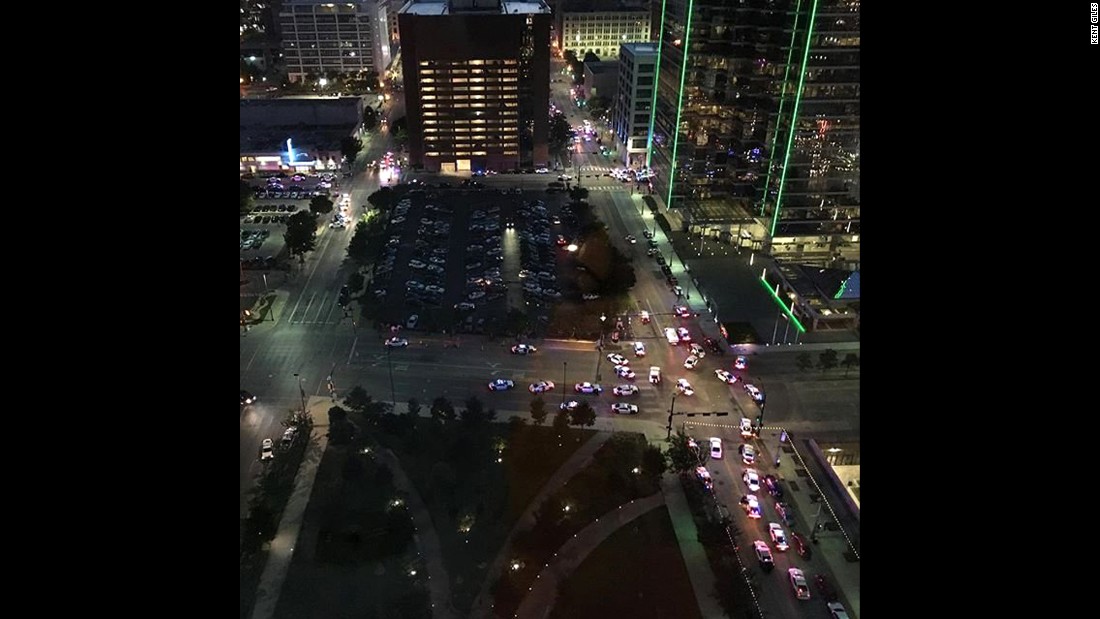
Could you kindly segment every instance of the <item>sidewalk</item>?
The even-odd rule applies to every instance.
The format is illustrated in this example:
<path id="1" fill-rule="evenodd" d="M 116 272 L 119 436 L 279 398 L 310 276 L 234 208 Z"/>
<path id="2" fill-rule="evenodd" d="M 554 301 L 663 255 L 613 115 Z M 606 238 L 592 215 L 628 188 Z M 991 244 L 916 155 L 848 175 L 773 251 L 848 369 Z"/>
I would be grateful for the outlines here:
<path id="1" fill-rule="evenodd" d="M 858 546 L 859 534 L 857 521 L 849 517 L 831 485 L 821 476 L 825 474 L 817 465 L 803 439 L 796 437 L 794 442 L 783 448 L 777 477 L 787 482 L 786 502 L 794 506 L 796 515 L 797 530 L 804 533 L 812 530 L 819 509 L 821 523 L 840 521 L 837 530 L 827 529 L 818 531 L 812 561 L 820 570 L 823 561 L 850 617 L 857 619 L 860 615 L 860 563 L 856 557 L 850 539 Z M 774 461 L 775 440 L 764 443 L 763 451 L 768 452 L 767 461 Z M 819 497 L 816 501 L 811 495 Z"/>
<path id="2" fill-rule="evenodd" d="M 697 529 L 678 475 L 669 472 L 661 479 L 661 488 L 670 516 L 701 615 L 705 619 L 723 619 L 725 615 L 714 594 L 716 590 L 714 574 L 702 544 L 698 539 Z"/>
<path id="3" fill-rule="evenodd" d="M 450 577 L 443 563 L 441 545 L 433 524 L 430 513 L 415 487 L 408 478 L 395 455 L 388 448 L 377 452 L 378 460 L 392 470 L 394 486 L 408 497 L 408 505 L 415 529 L 414 539 L 419 550 L 420 556 L 424 558 L 428 574 L 433 619 L 449 619 L 459 616 L 451 604 Z"/>
<path id="4" fill-rule="evenodd" d="M 531 528 L 535 523 L 534 514 L 546 499 L 566 483 L 589 463 L 594 453 L 612 436 L 607 432 L 600 432 L 592 437 L 566 460 L 544 485 L 537 495 L 531 500 L 503 543 L 500 550 L 487 571 L 479 593 L 472 606 L 471 617 L 486 618 L 491 616 L 492 596 L 490 588 L 498 579 L 502 569 L 511 552 L 512 542 L 518 534 Z"/>
<path id="5" fill-rule="evenodd" d="M 311 395 L 307 409 L 314 419 L 314 427 L 310 442 L 296 476 L 294 488 L 283 512 L 275 538 L 270 542 L 267 560 L 257 588 L 252 615 L 252 619 L 271 619 L 274 615 L 282 586 L 287 574 L 298 538 L 304 513 L 309 501 L 319 464 L 327 444 L 328 417 L 326 412 L 331 406 L 331 400 Z"/>
<path id="6" fill-rule="evenodd" d="M 550 615 L 557 598 L 560 584 L 605 540 L 621 527 L 650 511 L 661 506 L 665 501 L 664 493 L 654 493 L 653 495 L 633 501 L 602 517 L 579 532 L 559 549 L 550 564 L 541 571 L 528 594 L 524 598 L 517 610 L 517 616 L 526 619 L 541 619 Z"/>

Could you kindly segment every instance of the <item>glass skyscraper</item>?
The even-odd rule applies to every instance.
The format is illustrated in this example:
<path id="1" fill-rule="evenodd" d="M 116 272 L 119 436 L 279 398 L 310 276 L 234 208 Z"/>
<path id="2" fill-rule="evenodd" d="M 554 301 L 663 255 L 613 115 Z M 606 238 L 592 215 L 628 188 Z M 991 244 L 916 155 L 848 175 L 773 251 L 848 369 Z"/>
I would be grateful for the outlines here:
<path id="1" fill-rule="evenodd" d="M 693 231 L 768 252 L 777 257 L 813 264 L 855 267 L 859 259 L 859 0 L 655 0 L 653 19 L 660 43 L 659 70 L 652 123 L 650 165 L 656 172 L 655 188 L 672 209 L 678 209 Z"/>

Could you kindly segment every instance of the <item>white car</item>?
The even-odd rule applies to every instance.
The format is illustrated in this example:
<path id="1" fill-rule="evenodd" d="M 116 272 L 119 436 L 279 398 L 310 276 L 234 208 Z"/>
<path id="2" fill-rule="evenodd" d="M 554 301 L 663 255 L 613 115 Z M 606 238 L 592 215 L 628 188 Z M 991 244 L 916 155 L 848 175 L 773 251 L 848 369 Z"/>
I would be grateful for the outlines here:
<path id="1" fill-rule="evenodd" d="M 679 393 L 683 395 L 690 396 L 694 395 L 694 390 L 690 383 L 684 378 L 677 379 L 676 387 Z"/>
<path id="2" fill-rule="evenodd" d="M 538 394 L 553 390 L 556 385 L 551 381 L 543 380 L 531 384 L 529 387 L 529 392 Z"/>
<path id="3" fill-rule="evenodd" d="M 651 384 L 659 384 L 661 381 L 661 372 L 660 367 L 656 366 L 650 366 L 649 380 Z"/>
<path id="4" fill-rule="evenodd" d="M 690 309 L 685 306 L 680 305 L 678 306 L 674 306 L 674 312 L 678 317 L 685 318 L 690 318 L 692 315 Z"/>
<path id="5" fill-rule="evenodd" d="M 777 549 L 781 551 L 786 551 L 789 547 L 785 533 L 780 524 L 776 523 L 769 523 L 768 527 L 771 538 L 775 544 Z"/>
<path id="6" fill-rule="evenodd" d="M 496 379 L 488 384 L 489 391 L 503 391 L 512 389 L 515 386 L 513 381 L 505 379 Z"/>
<path id="7" fill-rule="evenodd" d="M 618 365 L 614 367 L 614 369 L 617 375 L 622 378 L 634 379 L 636 375 L 628 366 L 622 365 Z"/>
<path id="8" fill-rule="evenodd" d="M 575 383 L 575 392 L 590 394 L 595 393 L 602 393 L 602 387 L 598 384 L 594 384 L 589 382 Z"/>
<path id="9" fill-rule="evenodd" d="M 611 405 L 611 412 L 619 414 L 638 414 L 638 407 L 635 405 L 624 403 L 615 403 Z"/>
<path id="10" fill-rule="evenodd" d="M 722 459 L 723 453 L 722 440 L 718 437 L 710 437 L 709 441 L 710 443 L 710 457 L 713 459 Z"/>
<path id="11" fill-rule="evenodd" d="M 705 490 L 712 491 L 713 489 L 713 483 L 710 474 L 703 465 L 696 468 L 696 475 L 703 485 Z"/>
<path id="12" fill-rule="evenodd" d="M 761 518 L 761 509 L 757 497 L 754 495 L 746 495 L 741 498 L 740 503 L 749 518 L 756 519 Z"/>
<path id="13" fill-rule="evenodd" d="M 755 463 L 755 448 L 751 445 L 747 443 L 740 445 L 739 449 L 744 463 L 751 465 Z"/>
<path id="14" fill-rule="evenodd" d="M 747 358 L 744 356 L 737 356 L 734 362 L 734 368 L 738 370 L 743 370 L 747 368 Z"/>
<path id="15" fill-rule="evenodd" d="M 802 571 L 797 568 L 790 568 L 788 571 L 790 583 L 798 600 L 810 600 L 810 591 Z"/>
<path id="16" fill-rule="evenodd" d="M 849 619 L 849 616 L 841 603 L 837 602 L 831 602 L 826 605 L 829 611 L 832 619 Z"/>
<path id="17" fill-rule="evenodd" d="M 519 344 L 511 347 L 512 354 L 525 355 L 537 352 L 537 348 L 533 346 L 525 344 Z"/>
<path id="18" fill-rule="evenodd" d="M 705 351 L 702 346 L 697 343 L 692 342 L 689 347 L 692 355 L 700 359 L 704 358 L 706 355 Z"/>
<path id="19" fill-rule="evenodd" d="M 745 384 L 743 387 L 747 393 L 751 396 L 754 401 L 760 402 L 764 400 L 764 396 L 762 392 L 754 385 L 750 384 Z"/>
<path id="20" fill-rule="evenodd" d="M 643 324 L 650 324 L 651 318 L 649 312 L 643 309 L 640 314 L 640 319 Z"/>
<path id="21" fill-rule="evenodd" d="M 715 374 L 719 379 L 728 384 L 733 384 L 737 382 L 737 378 L 729 372 L 723 369 L 715 369 Z"/>
<path id="22" fill-rule="evenodd" d="M 678 337 L 681 342 L 690 342 L 692 338 L 688 329 L 683 327 L 677 328 L 677 333 Z"/>
<path id="23" fill-rule="evenodd" d="M 573 410 L 577 408 L 580 404 L 577 400 L 571 400 L 567 402 L 564 402 L 559 406 L 561 410 Z"/>
<path id="24" fill-rule="evenodd" d="M 746 469 L 743 475 L 743 479 L 750 491 L 755 492 L 759 491 L 760 487 L 760 481 L 759 476 L 756 470 L 749 468 L 751 469 Z"/>
<path id="25" fill-rule="evenodd" d="M 535 170 L 536 175 L 537 174 L 546 174 L 550 171 L 545 167 L 540 167 Z"/>
<path id="26" fill-rule="evenodd" d="M 636 385 L 628 384 L 618 385 L 613 388 L 613 394 L 619 396 L 623 396 L 632 395 L 637 393 L 640 391 Z"/>
<path id="27" fill-rule="evenodd" d="M 637 357 L 643 357 L 646 355 L 646 351 L 644 343 L 640 342 L 635 342 L 633 348 L 634 348 L 634 352 Z"/>
<path id="28" fill-rule="evenodd" d="M 757 540 L 753 542 L 754 550 L 761 568 L 766 571 L 770 571 L 774 566 L 774 560 L 767 543 L 761 540 Z"/>
<path id="29" fill-rule="evenodd" d="M 385 341 L 385 345 L 387 348 L 406 347 L 408 346 L 408 340 L 404 338 L 393 337 Z"/>
<path id="30" fill-rule="evenodd" d="M 752 423 L 750 419 L 742 417 L 740 420 L 739 426 L 740 432 L 742 437 L 748 438 L 753 436 L 753 432 Z"/>
<path id="31" fill-rule="evenodd" d="M 261 461 L 269 460 L 274 458 L 273 447 L 273 442 L 271 438 L 266 438 L 262 440 L 261 449 Z"/>
<path id="32" fill-rule="evenodd" d="M 697 365 L 699 361 L 698 357 L 692 356 L 688 356 L 683 365 L 685 369 L 694 369 Z"/>
<path id="33" fill-rule="evenodd" d="M 629 361 L 621 355 L 614 353 L 607 355 L 607 360 L 613 364 L 617 366 L 628 365 Z"/>

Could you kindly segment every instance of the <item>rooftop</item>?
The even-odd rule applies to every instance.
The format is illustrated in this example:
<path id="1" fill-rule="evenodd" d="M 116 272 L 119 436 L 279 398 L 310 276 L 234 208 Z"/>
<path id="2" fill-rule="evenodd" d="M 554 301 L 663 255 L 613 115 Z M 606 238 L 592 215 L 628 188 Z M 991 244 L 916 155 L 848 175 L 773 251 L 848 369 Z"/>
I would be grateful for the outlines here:
<path id="1" fill-rule="evenodd" d="M 618 68 L 618 61 L 601 61 L 599 62 L 588 62 L 584 63 L 585 69 L 592 72 L 594 74 L 600 74 L 617 72 Z"/>
<path id="2" fill-rule="evenodd" d="M 535 1 L 517 2 L 506 0 L 408 0 L 398 13 L 429 16 L 434 15 L 448 15 L 473 13 L 484 14 L 515 14 L 550 13 L 550 7 L 543 1 L 539 0 Z"/>

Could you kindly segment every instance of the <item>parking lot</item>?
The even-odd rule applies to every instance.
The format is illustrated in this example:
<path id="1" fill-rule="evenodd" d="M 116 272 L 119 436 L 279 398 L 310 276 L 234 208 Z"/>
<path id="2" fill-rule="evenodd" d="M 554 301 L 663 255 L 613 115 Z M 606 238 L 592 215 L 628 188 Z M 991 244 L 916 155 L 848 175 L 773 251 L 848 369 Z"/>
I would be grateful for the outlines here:
<path id="1" fill-rule="evenodd" d="M 420 187 L 408 191 L 395 207 L 384 234 L 384 247 L 376 262 L 365 302 L 380 302 L 379 320 L 388 324 L 401 324 L 404 328 L 459 333 L 499 333 L 505 330 L 509 308 L 525 310 L 534 329 L 547 322 L 551 306 L 564 295 L 559 283 L 561 258 L 571 236 L 565 195 L 515 189 L 476 189 Z"/>
<path id="2" fill-rule="evenodd" d="M 331 176 L 310 176 L 296 175 L 291 177 L 263 179 L 250 182 L 254 190 L 252 211 L 240 220 L 240 258 L 244 269 L 263 270 L 276 268 L 279 263 L 285 261 L 281 255 L 285 246 L 283 236 L 287 219 L 297 211 L 309 208 L 309 200 L 315 195 L 327 195 L 331 192 L 335 193 L 336 180 Z"/>

